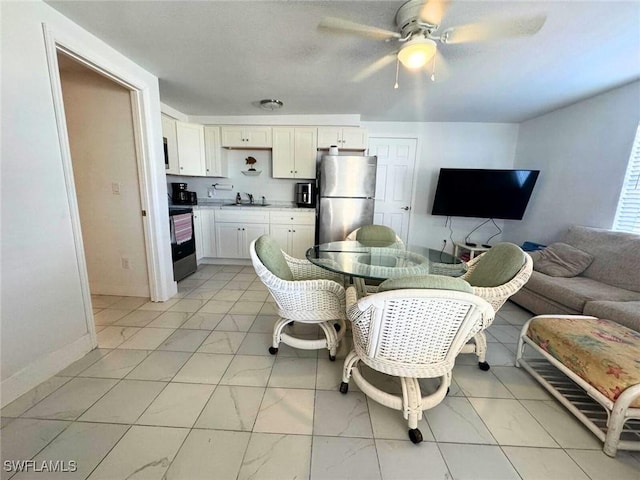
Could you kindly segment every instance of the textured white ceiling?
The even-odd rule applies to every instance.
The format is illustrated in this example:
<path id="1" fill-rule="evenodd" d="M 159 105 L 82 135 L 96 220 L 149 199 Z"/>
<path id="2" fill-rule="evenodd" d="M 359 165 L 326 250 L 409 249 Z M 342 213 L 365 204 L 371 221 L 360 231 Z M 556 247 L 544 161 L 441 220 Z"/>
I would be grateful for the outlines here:
<path id="1" fill-rule="evenodd" d="M 545 25 L 535 36 L 473 45 L 442 45 L 438 47 L 444 62 L 436 66 L 437 81 L 432 83 L 427 72 L 400 71 L 400 89 L 394 90 L 395 62 L 358 84 L 351 81 L 355 74 L 385 54 L 398 49 L 393 43 L 319 30 L 317 25 L 324 16 L 342 17 L 357 22 L 395 30 L 394 18 L 401 1 L 47 1 L 51 6 L 160 78 L 161 101 L 188 115 L 264 115 L 253 103 L 264 98 L 278 98 L 286 104 L 279 114 L 361 114 L 361 120 L 518 122 L 640 78 L 640 1 L 465 1 L 453 0 L 441 28 L 485 20 L 540 13 L 548 15 Z"/>

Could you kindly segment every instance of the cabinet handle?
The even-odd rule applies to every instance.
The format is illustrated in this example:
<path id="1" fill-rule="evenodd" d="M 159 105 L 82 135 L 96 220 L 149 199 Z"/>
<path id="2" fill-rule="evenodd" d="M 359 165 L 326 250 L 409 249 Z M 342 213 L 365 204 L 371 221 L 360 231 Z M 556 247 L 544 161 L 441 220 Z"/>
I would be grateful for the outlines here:
<path id="1" fill-rule="evenodd" d="M 245 231 L 245 228 L 242 228 L 242 231 Z"/>
<path id="2" fill-rule="evenodd" d="M 295 233 L 295 230 L 291 231 L 294 233 Z"/>
<path id="3" fill-rule="evenodd" d="M 185 167 L 180 167 L 180 170 L 183 170 L 184 168 Z"/>
<path id="4" fill-rule="evenodd" d="M 294 171 L 294 173 L 297 173 L 297 171 Z"/>

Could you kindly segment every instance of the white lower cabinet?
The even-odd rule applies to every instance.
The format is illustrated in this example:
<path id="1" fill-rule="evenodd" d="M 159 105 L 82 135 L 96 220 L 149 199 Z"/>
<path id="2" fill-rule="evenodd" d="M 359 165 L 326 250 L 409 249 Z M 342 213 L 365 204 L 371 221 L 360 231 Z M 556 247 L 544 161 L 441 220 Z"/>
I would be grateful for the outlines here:
<path id="1" fill-rule="evenodd" d="M 220 258 L 250 258 L 249 251 L 249 246 L 251 242 L 262 235 L 269 234 L 269 213 L 265 211 L 257 212 L 219 210 L 216 211 L 215 232 L 216 256 Z"/>
<path id="2" fill-rule="evenodd" d="M 271 212 L 271 217 L 270 234 L 286 253 L 296 258 L 305 258 L 306 250 L 314 245 L 315 235 L 315 212 L 306 212 L 294 211 L 290 213 L 286 212 Z"/>
<path id="3" fill-rule="evenodd" d="M 214 209 L 197 207 L 193 209 L 194 219 L 194 232 L 196 243 L 196 258 L 199 262 L 203 257 L 216 257 L 215 240 L 215 224 Z"/>

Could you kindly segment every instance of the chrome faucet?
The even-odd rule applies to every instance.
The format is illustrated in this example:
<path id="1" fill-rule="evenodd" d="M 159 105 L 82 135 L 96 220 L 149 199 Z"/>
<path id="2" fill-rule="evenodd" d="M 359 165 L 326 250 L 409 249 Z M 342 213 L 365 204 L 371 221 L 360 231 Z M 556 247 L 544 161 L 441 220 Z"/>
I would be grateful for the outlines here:
<path id="1" fill-rule="evenodd" d="M 247 195 L 249 199 L 249 203 L 252 204 L 254 204 L 254 199 L 252 194 L 248 193 L 245 194 Z"/>

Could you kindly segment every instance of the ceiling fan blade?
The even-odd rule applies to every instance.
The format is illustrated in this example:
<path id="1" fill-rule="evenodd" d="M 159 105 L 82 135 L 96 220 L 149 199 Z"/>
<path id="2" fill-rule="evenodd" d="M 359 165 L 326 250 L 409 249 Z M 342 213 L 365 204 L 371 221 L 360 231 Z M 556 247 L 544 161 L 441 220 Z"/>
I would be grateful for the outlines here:
<path id="1" fill-rule="evenodd" d="M 499 39 L 533 35 L 541 29 L 546 20 L 546 15 L 541 14 L 533 16 L 519 17 L 505 20 L 477 23 L 450 28 L 444 31 L 441 36 L 442 42 L 446 44 L 456 44 L 461 43 L 490 41 Z"/>
<path id="2" fill-rule="evenodd" d="M 397 58 L 396 53 L 392 53 L 382 57 L 371 64 L 367 67 L 362 70 L 356 75 L 352 78 L 352 82 L 359 82 L 369 77 L 386 66 L 393 62 Z"/>
<path id="3" fill-rule="evenodd" d="M 401 38 L 400 33 L 380 28 L 357 23 L 348 20 L 332 17 L 326 17 L 319 23 L 318 28 L 319 28 L 348 33 L 353 33 L 379 39 Z"/>
<path id="4" fill-rule="evenodd" d="M 433 25 L 440 25 L 443 18 L 450 4 L 450 0 L 426 0 L 420 12 L 420 17 L 423 21 Z"/>

